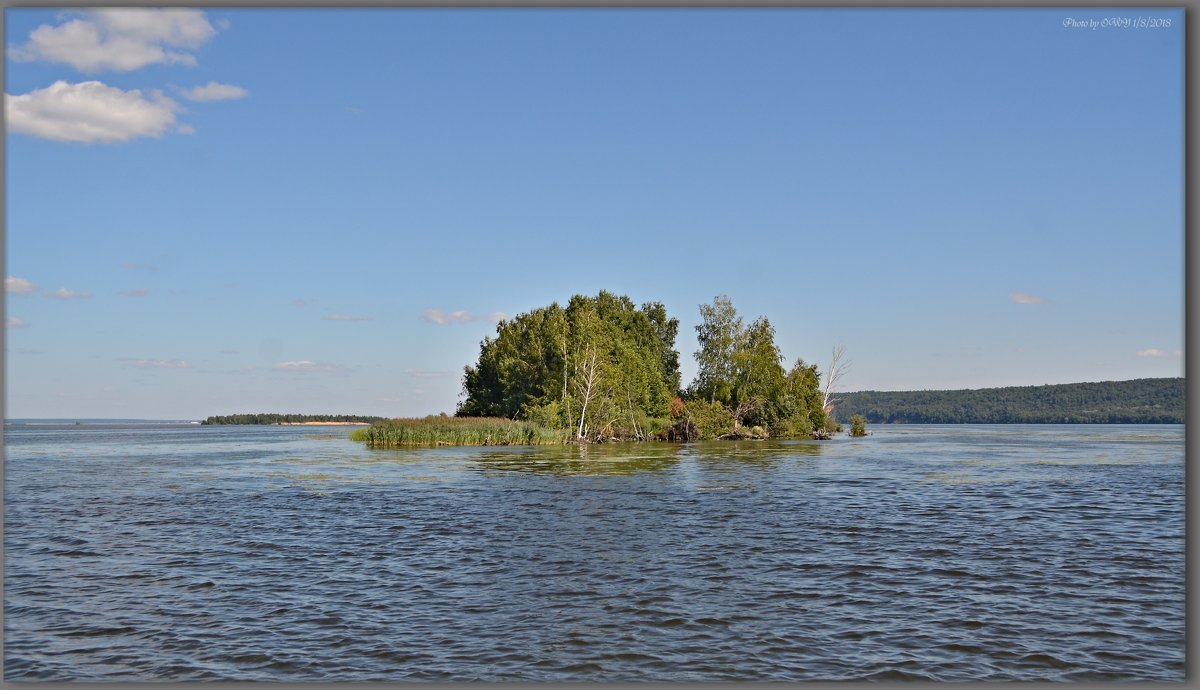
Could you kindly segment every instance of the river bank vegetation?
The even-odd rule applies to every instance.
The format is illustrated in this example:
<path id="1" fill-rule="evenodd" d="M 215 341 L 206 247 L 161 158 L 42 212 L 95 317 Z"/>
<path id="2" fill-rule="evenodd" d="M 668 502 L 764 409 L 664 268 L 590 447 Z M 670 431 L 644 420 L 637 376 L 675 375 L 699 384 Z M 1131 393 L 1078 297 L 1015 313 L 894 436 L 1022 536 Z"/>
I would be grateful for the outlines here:
<path id="1" fill-rule="evenodd" d="M 700 307 L 702 323 L 696 327 L 698 376 L 684 389 L 675 344 L 679 324 L 658 301 L 637 305 L 628 297 L 602 291 L 596 296 L 574 295 L 564 307 L 556 302 L 498 323 L 495 335 L 481 341 L 478 362 L 464 367 L 464 399 L 457 408 L 456 420 L 477 419 L 475 424 L 452 424 L 438 417 L 380 422 L 354 436 L 374 448 L 410 445 L 640 441 L 653 440 L 688 441 L 707 439 L 827 438 L 841 427 L 826 413 L 819 369 L 798 358 L 788 370 L 775 340 L 775 329 L 765 316 L 746 324 L 726 295 Z"/>
<path id="2" fill-rule="evenodd" d="M 569 442 L 572 437 L 568 430 L 547 428 L 528 421 L 489 417 L 452 417 L 441 415 L 422 418 L 384 420 L 353 432 L 351 438 L 374 448 L 413 446 L 516 445 L 559 445 Z"/>

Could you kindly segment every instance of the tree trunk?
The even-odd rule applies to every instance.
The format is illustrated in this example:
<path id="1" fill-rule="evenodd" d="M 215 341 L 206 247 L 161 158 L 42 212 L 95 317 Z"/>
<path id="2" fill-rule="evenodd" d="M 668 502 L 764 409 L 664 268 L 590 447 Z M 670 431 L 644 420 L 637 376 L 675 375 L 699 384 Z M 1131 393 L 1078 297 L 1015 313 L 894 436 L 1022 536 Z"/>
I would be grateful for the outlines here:
<path id="1" fill-rule="evenodd" d="M 584 429 L 588 405 L 592 396 L 596 377 L 596 351 L 592 347 L 590 363 L 585 359 L 585 366 L 584 375 L 585 381 L 582 387 L 582 408 L 577 433 L 577 439 L 584 439 Z"/>

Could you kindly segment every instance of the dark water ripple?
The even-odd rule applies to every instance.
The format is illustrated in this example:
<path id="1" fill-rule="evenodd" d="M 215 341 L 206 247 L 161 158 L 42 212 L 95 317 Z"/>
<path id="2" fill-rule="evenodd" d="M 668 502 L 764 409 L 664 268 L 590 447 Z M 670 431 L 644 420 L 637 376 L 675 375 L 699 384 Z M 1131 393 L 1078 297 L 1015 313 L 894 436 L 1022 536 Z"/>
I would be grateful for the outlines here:
<path id="1" fill-rule="evenodd" d="M 345 439 L 345 430 L 165 427 L 13 427 L 6 428 L 5 678 L 9 680 L 838 680 L 1182 680 L 1184 672 L 1183 427 L 879 427 L 869 439 L 799 443 L 368 451 Z"/>

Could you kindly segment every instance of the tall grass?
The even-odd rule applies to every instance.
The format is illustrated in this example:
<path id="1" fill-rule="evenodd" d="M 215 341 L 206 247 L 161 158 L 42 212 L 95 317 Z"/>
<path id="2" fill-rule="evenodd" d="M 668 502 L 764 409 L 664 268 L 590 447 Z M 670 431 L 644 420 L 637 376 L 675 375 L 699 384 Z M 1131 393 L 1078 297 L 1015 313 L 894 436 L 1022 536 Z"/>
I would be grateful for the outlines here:
<path id="1" fill-rule="evenodd" d="M 572 440 L 570 431 L 546 428 L 524 421 L 494 418 L 429 416 L 424 418 L 393 419 L 374 423 L 370 427 L 355 430 L 351 435 L 352 440 L 363 442 L 370 448 L 389 448 L 423 446 L 521 445 L 553 445 L 566 443 Z"/>

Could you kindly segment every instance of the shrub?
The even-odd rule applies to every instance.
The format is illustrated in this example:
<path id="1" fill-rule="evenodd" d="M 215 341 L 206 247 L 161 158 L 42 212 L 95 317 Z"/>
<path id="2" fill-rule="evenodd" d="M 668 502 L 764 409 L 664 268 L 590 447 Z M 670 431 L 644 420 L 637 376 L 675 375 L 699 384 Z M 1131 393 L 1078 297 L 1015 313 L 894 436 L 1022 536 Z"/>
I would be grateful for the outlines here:
<path id="1" fill-rule="evenodd" d="M 850 429 L 849 435 L 853 437 L 862 437 L 867 435 L 865 420 L 861 415 L 853 415 L 850 419 L 851 428 Z"/>
<path id="2" fill-rule="evenodd" d="M 680 397 L 676 396 L 670 404 L 670 409 L 669 411 L 671 419 L 678 419 L 684 414 L 685 408 L 685 404 Z"/>
<path id="3" fill-rule="evenodd" d="M 778 438 L 805 439 L 813 438 L 813 426 L 808 410 L 802 410 L 791 416 L 775 420 L 769 427 L 771 437 Z"/>
<path id="4" fill-rule="evenodd" d="M 713 439 L 729 433 L 734 429 L 735 421 L 732 412 L 719 402 L 691 401 L 685 404 L 684 418 L 693 425 L 698 439 Z"/>
<path id="5" fill-rule="evenodd" d="M 549 428 L 565 428 L 568 424 L 564 419 L 560 404 L 557 400 L 545 404 L 525 407 L 522 418 L 537 426 Z"/>

